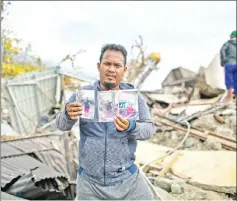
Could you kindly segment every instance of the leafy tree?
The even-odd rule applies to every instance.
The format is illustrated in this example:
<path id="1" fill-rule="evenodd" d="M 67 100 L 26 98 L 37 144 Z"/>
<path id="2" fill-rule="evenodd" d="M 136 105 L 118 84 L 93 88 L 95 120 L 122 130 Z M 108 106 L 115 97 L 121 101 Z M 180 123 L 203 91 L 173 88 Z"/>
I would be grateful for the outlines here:
<path id="1" fill-rule="evenodd" d="M 17 38 L 12 36 L 13 32 L 6 27 L 8 26 L 3 26 L 1 30 L 1 49 L 2 67 L 1 76 L 4 77 L 12 77 L 26 72 L 43 70 L 45 67 L 40 57 L 34 57 L 29 55 L 29 54 L 32 50 L 31 44 L 28 44 L 28 46 L 24 48 L 20 45 L 21 40 Z M 1 1 L 1 23 L 3 24 L 4 21 L 8 15 L 8 5 L 12 5 L 9 3 L 11 2 Z M 20 60 L 21 57 L 23 57 L 23 60 Z"/>

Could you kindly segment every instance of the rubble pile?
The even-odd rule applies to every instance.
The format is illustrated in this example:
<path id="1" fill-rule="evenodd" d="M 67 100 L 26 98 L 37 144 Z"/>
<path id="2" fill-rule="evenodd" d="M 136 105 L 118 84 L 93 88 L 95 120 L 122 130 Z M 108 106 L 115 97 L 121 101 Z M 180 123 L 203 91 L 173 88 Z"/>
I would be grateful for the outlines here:
<path id="1" fill-rule="evenodd" d="M 156 191 L 161 200 L 235 200 L 236 192 L 236 152 L 232 151 L 213 151 L 177 150 L 172 153 L 172 148 L 159 145 L 146 141 L 142 142 L 138 141 L 138 148 L 136 152 L 137 160 L 136 158 L 137 163 L 156 189 Z"/>
<path id="2" fill-rule="evenodd" d="M 162 162 L 150 163 L 144 170 L 147 176 L 155 187 L 162 200 L 235 200 L 236 192 L 236 184 L 228 181 L 225 186 L 223 178 L 235 178 L 236 166 L 235 159 L 230 159 L 226 154 L 230 153 L 235 155 L 236 147 L 236 102 L 226 105 L 217 103 L 219 96 L 206 99 L 201 99 L 201 97 L 193 93 L 188 99 L 188 93 L 174 86 L 172 90 L 180 93 L 166 93 L 161 94 L 148 92 L 142 93 L 148 104 L 154 124 L 157 126 L 156 134 L 149 140 L 155 147 L 148 152 L 154 153 L 154 158 L 160 158 L 158 149 L 163 150 L 163 155 L 167 155 L 167 150 L 177 149 L 174 153 L 169 156 L 171 162 Z M 200 178 L 209 178 L 213 174 L 218 178 L 212 185 Z M 185 161 L 174 155 L 181 152 L 191 156 Z M 212 156 L 208 159 L 204 159 L 206 154 L 217 153 L 221 156 Z M 188 174 L 190 177 L 193 173 L 197 178 L 188 178 Z M 206 166 L 213 166 L 206 170 L 202 168 Z M 233 176 L 228 177 L 224 172 L 228 173 Z M 202 175 L 202 171 L 206 171 L 206 175 Z M 218 176 L 220 169 L 223 173 Z M 149 162 L 141 162 L 142 165 Z M 215 167 L 219 168 L 215 173 Z M 225 163 L 225 167 L 220 166 Z M 234 172 L 230 173 L 234 168 Z"/>
<path id="3" fill-rule="evenodd" d="M 220 137 L 226 138 L 231 141 L 231 140 L 236 141 L 236 104 L 234 103 L 227 105 L 222 105 L 222 106 L 214 104 L 217 98 L 211 99 L 203 99 L 191 101 L 187 104 L 180 105 L 171 103 L 172 100 L 175 100 L 175 96 L 171 98 L 166 95 L 162 95 L 148 94 L 144 94 L 151 109 L 152 118 L 155 123 L 157 127 L 157 131 L 155 135 L 149 140 L 152 142 L 161 145 L 169 147 L 175 147 L 181 142 L 185 135 L 186 131 L 180 130 L 174 127 L 177 125 L 185 125 L 183 120 L 187 120 L 192 128 L 203 132 L 203 134 L 207 136 L 205 139 L 200 139 L 200 137 L 189 135 L 185 142 L 183 144 L 181 148 L 189 150 L 224 150 L 228 149 L 219 142 L 211 135 L 209 134 L 210 132 L 216 134 Z M 161 122 L 163 118 L 170 122 L 169 123 L 170 126 Z"/>
<path id="4" fill-rule="evenodd" d="M 208 190 L 204 190 L 195 186 L 191 185 L 184 181 L 171 179 L 167 176 L 166 178 L 156 179 L 158 178 L 152 178 L 151 180 L 154 186 L 156 186 L 157 191 L 161 196 L 163 199 L 161 200 L 232 200 L 231 196 L 229 196 L 224 193 L 219 193 L 212 191 Z"/>

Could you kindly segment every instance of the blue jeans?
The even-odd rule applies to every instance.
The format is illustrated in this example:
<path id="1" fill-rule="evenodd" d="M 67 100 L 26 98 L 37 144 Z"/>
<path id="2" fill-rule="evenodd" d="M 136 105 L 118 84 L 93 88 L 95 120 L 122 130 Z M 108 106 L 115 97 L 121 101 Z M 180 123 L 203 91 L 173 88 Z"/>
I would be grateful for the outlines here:
<path id="1" fill-rule="evenodd" d="M 236 81 L 237 77 L 236 79 L 237 73 L 237 65 L 235 64 L 226 64 L 225 67 L 225 84 L 227 89 L 234 89 L 234 94 L 236 94 L 237 92 L 237 83 Z"/>

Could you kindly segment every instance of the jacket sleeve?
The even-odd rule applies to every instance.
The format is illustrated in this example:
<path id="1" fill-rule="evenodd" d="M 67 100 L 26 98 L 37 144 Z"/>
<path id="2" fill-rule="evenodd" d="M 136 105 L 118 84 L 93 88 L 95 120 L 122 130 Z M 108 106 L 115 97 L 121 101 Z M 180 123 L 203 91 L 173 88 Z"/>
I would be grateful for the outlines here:
<path id="1" fill-rule="evenodd" d="M 226 42 L 222 47 L 220 51 L 220 56 L 221 66 L 224 66 L 225 63 L 227 58 L 226 57 L 226 51 L 228 47 L 228 42 Z"/>
<path id="2" fill-rule="evenodd" d="M 78 120 L 72 120 L 68 115 L 66 110 L 66 106 L 68 103 L 72 103 L 76 101 L 76 96 L 74 93 L 70 98 L 68 102 L 64 107 L 62 111 L 56 116 L 56 127 L 60 130 L 64 131 L 68 131 L 71 130 L 74 125 L 77 121 Z"/>
<path id="3" fill-rule="evenodd" d="M 145 140 L 151 138 L 155 132 L 155 127 L 151 119 L 149 108 L 145 100 L 140 93 L 138 98 L 139 114 L 139 120 L 135 122 L 135 127 L 132 131 L 128 132 L 128 135 L 133 137 L 138 140 Z"/>

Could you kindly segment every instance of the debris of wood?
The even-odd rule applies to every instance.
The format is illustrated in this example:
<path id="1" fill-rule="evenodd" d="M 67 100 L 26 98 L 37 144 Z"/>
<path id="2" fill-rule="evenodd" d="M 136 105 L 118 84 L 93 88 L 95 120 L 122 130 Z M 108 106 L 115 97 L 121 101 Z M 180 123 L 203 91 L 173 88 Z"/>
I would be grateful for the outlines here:
<path id="1" fill-rule="evenodd" d="M 217 134 L 211 133 L 213 132 L 208 133 L 192 128 L 190 131 L 190 135 L 191 135 L 198 138 L 203 140 L 207 139 L 208 135 L 211 135 L 217 139 L 215 140 L 223 145 L 223 147 L 224 147 L 230 150 L 236 150 L 236 141 L 232 140 L 233 139 L 226 138 Z M 174 128 L 178 130 L 187 131 L 187 129 L 179 125 L 176 125 L 170 121 L 169 122 L 166 118 L 165 120 L 157 117 L 153 117 L 155 118 L 155 122 L 159 122 L 166 125 Z"/>
<path id="2" fill-rule="evenodd" d="M 215 118 L 218 122 L 223 124 L 224 123 L 225 123 L 224 117 L 223 119 L 217 112 L 214 116 Z"/>

